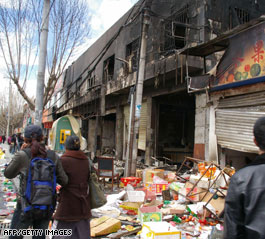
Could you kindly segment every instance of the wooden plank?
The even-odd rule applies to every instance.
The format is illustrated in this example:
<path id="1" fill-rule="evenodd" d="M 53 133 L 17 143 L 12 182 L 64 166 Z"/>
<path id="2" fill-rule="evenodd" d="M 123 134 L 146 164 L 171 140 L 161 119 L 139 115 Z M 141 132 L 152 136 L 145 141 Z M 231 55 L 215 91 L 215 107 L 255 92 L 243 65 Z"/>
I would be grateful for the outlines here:
<path id="1" fill-rule="evenodd" d="M 120 238 L 124 236 L 127 236 L 138 233 L 141 229 L 142 228 L 140 225 L 138 228 L 137 226 L 134 230 L 130 231 L 123 231 L 111 234 L 107 236 L 107 238 L 116 239 Z"/>

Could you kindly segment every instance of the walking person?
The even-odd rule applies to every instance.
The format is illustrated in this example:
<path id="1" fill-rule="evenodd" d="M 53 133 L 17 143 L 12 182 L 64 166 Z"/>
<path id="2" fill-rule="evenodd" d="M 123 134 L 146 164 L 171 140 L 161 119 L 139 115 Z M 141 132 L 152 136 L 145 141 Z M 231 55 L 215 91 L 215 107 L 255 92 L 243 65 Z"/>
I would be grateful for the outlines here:
<path id="1" fill-rule="evenodd" d="M 20 150 L 22 145 L 23 145 L 24 141 L 23 137 L 22 137 L 21 133 L 18 133 L 17 136 L 17 150 L 19 151 Z"/>
<path id="2" fill-rule="evenodd" d="M 53 225 L 58 229 L 72 229 L 72 236 L 70 237 L 56 236 L 52 239 L 72 238 L 70 239 L 90 239 L 90 220 L 91 215 L 90 208 L 90 203 L 88 191 L 88 181 L 90 174 L 88 157 L 80 149 L 80 139 L 76 136 L 69 136 L 66 140 L 65 145 L 66 151 L 61 157 L 62 164 L 65 171 L 68 176 L 69 180 L 68 184 L 60 189 L 60 193 L 58 199 L 59 204 L 58 205 L 54 217 L 55 220 Z"/>
<path id="3" fill-rule="evenodd" d="M 5 144 L 6 138 L 6 136 L 4 134 L 2 137 L 3 144 Z"/>
<path id="4" fill-rule="evenodd" d="M 17 138 L 15 134 L 13 134 L 11 138 L 11 154 L 14 154 L 17 150 Z"/>
<path id="5" fill-rule="evenodd" d="M 226 198 L 225 207 L 225 226 L 224 239 L 265 239 L 265 229 L 264 225 L 265 219 L 265 171 L 265 116 L 257 120 L 253 128 L 254 138 L 254 143 L 259 147 L 259 154 L 254 161 L 238 171 L 232 176 Z"/>
<path id="6" fill-rule="evenodd" d="M 19 175 L 20 184 L 17 201 L 17 205 L 15 210 L 13 216 L 11 223 L 11 229 L 26 229 L 30 227 L 30 225 L 34 229 L 43 229 L 43 234 L 40 236 L 33 236 L 34 239 L 45 239 L 44 229 L 47 229 L 49 222 L 51 218 L 51 215 L 46 217 L 42 219 L 36 219 L 30 218 L 25 215 L 26 213 L 22 211 L 22 202 L 26 200 L 24 200 L 26 192 L 28 172 L 29 170 L 31 159 L 36 157 L 43 158 L 47 158 L 53 161 L 55 165 L 56 179 L 59 184 L 63 186 L 67 184 L 68 178 L 64 171 L 60 160 L 58 156 L 54 151 L 45 149 L 45 146 L 42 142 L 43 135 L 40 127 L 35 125 L 30 125 L 25 128 L 24 137 L 25 135 L 25 143 L 22 147 L 23 150 L 17 152 L 14 156 L 9 164 L 5 169 L 4 174 L 6 178 L 11 179 Z M 24 237 L 21 236 L 10 236 L 9 239 L 14 238 L 19 239 Z"/>

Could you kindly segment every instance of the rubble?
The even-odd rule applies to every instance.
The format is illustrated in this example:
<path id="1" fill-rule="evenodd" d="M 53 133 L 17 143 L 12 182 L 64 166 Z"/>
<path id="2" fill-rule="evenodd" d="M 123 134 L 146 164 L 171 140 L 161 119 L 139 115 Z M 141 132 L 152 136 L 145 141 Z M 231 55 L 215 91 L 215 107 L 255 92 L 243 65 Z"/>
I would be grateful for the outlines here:
<path id="1" fill-rule="evenodd" d="M 175 172 L 163 169 L 153 167 L 137 170 L 137 177 L 121 178 L 123 189 L 115 203 L 111 203 L 115 208 L 120 211 L 120 215 L 115 217 L 121 224 L 121 228 L 116 232 L 107 236 L 107 238 L 141 238 L 145 239 L 152 238 L 160 238 L 209 239 L 218 238 L 213 235 L 222 235 L 223 229 L 223 215 L 225 199 L 231 174 L 231 170 L 223 169 L 218 165 L 211 162 L 207 163 L 203 161 L 192 158 L 186 158 L 184 163 Z M 191 161 L 194 165 L 184 170 L 186 161 Z"/>
<path id="2" fill-rule="evenodd" d="M 0 177 L 1 197 L 2 199 L 0 205 L 0 221 L 1 229 L 8 229 L 10 226 L 11 221 L 14 210 L 16 206 L 16 199 L 17 201 L 16 194 L 16 188 L 15 183 L 11 180 L 6 179 L 3 174 L 4 170 L 4 164 L 0 164 Z M 3 160 L 3 159 L 4 158 L 0 159 Z"/>
<path id="3" fill-rule="evenodd" d="M 218 165 L 191 158 L 186 158 L 184 163 L 175 171 L 171 171 L 152 167 L 137 169 L 137 177 L 122 178 L 121 181 L 123 187 L 119 193 L 107 195 L 107 204 L 100 208 L 92 209 L 91 232 L 91 237 L 110 238 L 141 238 L 145 239 L 152 238 L 162 238 L 169 239 L 173 238 L 192 239 L 212 239 L 220 237 L 223 231 L 223 215 L 225 199 L 230 178 L 234 171 L 228 168 L 222 169 Z M 9 227 L 16 201 L 15 186 L 13 182 L 4 178 L 3 174 L 4 168 L 4 163 L 0 168 L 2 173 L 0 178 L 1 184 L 1 191 L 4 199 L 0 213 L 0 220 L 3 228 Z M 185 169 L 185 162 L 193 161 L 193 167 L 189 167 Z"/>

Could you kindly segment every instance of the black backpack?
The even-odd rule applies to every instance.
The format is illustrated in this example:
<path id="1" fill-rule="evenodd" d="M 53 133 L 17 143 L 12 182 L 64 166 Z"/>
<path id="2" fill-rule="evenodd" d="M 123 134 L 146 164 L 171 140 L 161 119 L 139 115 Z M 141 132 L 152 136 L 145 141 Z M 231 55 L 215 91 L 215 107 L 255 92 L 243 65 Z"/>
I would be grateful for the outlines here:
<path id="1" fill-rule="evenodd" d="M 51 151 L 47 151 L 47 158 L 42 158 L 36 157 L 31 159 L 29 167 L 27 174 L 27 178 L 26 189 L 21 199 L 22 205 L 22 217 L 35 220 L 49 219 L 52 215 L 54 211 L 56 204 L 56 172 L 55 163 L 51 159 L 52 153 L 56 154 Z M 29 148 L 25 150 L 30 159 L 31 157 L 31 153 Z"/>

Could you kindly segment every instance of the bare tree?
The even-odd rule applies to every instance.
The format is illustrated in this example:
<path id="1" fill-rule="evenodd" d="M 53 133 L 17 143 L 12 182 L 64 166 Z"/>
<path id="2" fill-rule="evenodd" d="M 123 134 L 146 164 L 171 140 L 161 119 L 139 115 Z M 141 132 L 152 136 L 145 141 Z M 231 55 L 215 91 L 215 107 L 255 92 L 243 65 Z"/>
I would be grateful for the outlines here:
<path id="1" fill-rule="evenodd" d="M 20 94 L 17 94 L 17 90 L 13 89 L 12 90 L 12 98 L 10 110 L 10 128 L 13 129 L 20 127 L 22 127 L 23 121 L 23 106 L 25 102 Z M 0 130 L 3 134 L 5 132 L 7 128 L 8 108 L 8 94 L 3 93 L 5 92 L 0 92 L 0 106 L 1 104 L 0 113 Z"/>
<path id="2" fill-rule="evenodd" d="M 52 37 L 49 38 L 51 47 L 48 51 L 47 57 L 48 59 L 48 65 L 49 79 L 45 89 L 44 96 L 44 105 L 46 105 L 49 100 L 54 92 L 55 86 L 58 80 L 63 73 L 66 68 L 67 64 L 75 49 L 82 44 L 88 39 L 90 28 L 89 26 L 90 18 L 88 6 L 86 1 L 80 0 L 72 0 L 65 2 L 65 0 L 56 0 L 51 10 L 50 17 L 50 32 Z"/>
<path id="3" fill-rule="evenodd" d="M 19 92 L 29 105 L 33 111 L 35 107 L 34 102 L 25 92 L 25 88 L 30 79 L 36 79 L 36 61 L 38 52 L 41 23 L 42 1 L 30 0 L 10 0 L 5 3 L 0 3 L 0 51 L 5 62 L 6 75 L 14 82 Z M 53 0 L 51 3 L 47 57 L 48 65 L 48 80 L 45 81 L 44 100 L 44 107 L 52 96 L 56 83 L 66 68 L 76 48 L 88 38 L 90 30 L 89 24 L 90 20 L 89 9 L 85 0 Z"/>
<path id="4" fill-rule="evenodd" d="M 14 83 L 17 87 L 18 91 L 29 104 L 31 108 L 34 108 L 34 104 L 25 92 L 26 83 L 34 68 L 34 64 L 36 59 L 37 53 L 38 40 L 36 37 L 36 33 L 35 29 L 39 29 L 36 26 L 35 15 L 31 13 L 33 13 L 32 7 L 28 1 L 18 0 L 13 0 L 9 1 L 6 1 L 6 3 L 0 3 L 0 47 L 1 53 L 5 63 L 6 74 Z"/>

